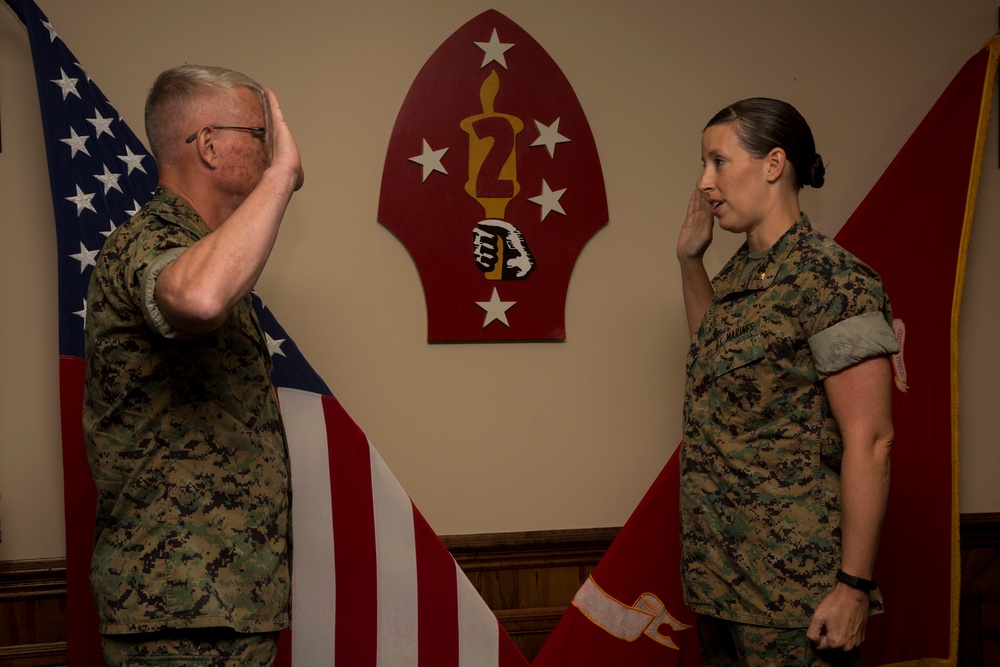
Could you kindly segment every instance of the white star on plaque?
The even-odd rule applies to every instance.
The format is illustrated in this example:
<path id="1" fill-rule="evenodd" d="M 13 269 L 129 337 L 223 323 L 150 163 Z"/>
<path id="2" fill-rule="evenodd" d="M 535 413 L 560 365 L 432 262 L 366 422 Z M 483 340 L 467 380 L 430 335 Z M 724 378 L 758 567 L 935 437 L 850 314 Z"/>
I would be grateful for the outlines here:
<path id="1" fill-rule="evenodd" d="M 422 181 L 426 181 L 430 174 L 434 172 L 439 172 L 447 175 L 448 173 L 442 164 L 442 159 L 448 148 L 433 150 L 425 139 L 423 139 L 423 149 L 421 155 L 410 157 L 409 160 L 421 165 L 423 169 Z"/>
<path id="2" fill-rule="evenodd" d="M 489 42 L 475 42 L 476 46 L 483 50 L 484 56 L 481 68 L 494 61 L 501 65 L 503 68 L 507 69 L 504 53 L 516 45 L 512 43 L 503 43 L 499 41 L 498 35 L 496 29 L 494 28 Z"/>
<path id="3" fill-rule="evenodd" d="M 536 120 L 534 122 L 539 132 L 539 136 L 531 145 L 532 147 L 539 146 L 545 146 L 549 153 L 554 159 L 555 145 L 572 141 L 558 132 L 560 119 L 558 117 L 549 127 Z"/>
<path id="4" fill-rule="evenodd" d="M 501 301 L 499 297 L 497 288 L 494 286 L 490 302 L 476 302 L 478 306 L 486 311 L 486 315 L 484 319 L 483 328 L 484 328 L 496 319 L 506 326 L 510 326 L 506 316 L 506 311 L 516 304 L 516 301 Z"/>
<path id="5" fill-rule="evenodd" d="M 542 193 L 535 197 L 529 199 L 530 202 L 540 205 L 542 207 L 541 214 L 541 220 L 545 219 L 549 212 L 554 211 L 565 216 L 565 213 L 559 201 L 562 195 L 566 192 L 566 188 L 561 189 L 553 192 L 543 178 L 542 185 Z"/>

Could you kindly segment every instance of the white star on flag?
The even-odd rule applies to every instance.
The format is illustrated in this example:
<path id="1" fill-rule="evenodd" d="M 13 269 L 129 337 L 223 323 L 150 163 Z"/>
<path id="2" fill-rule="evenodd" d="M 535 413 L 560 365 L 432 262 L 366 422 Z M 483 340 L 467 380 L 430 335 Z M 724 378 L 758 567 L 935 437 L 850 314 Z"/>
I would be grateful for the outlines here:
<path id="1" fill-rule="evenodd" d="M 104 170 L 104 174 L 94 174 L 94 178 L 100 181 L 104 184 L 104 194 L 107 195 L 112 188 L 120 192 L 123 192 L 121 187 L 119 186 L 118 181 L 122 174 L 119 173 L 111 173 L 107 165 L 103 165 Z"/>
<path id="2" fill-rule="evenodd" d="M 47 29 L 49 33 L 50 43 L 54 43 L 57 36 L 58 36 L 56 31 L 51 23 L 46 21 L 42 21 L 42 25 Z"/>
<path id="3" fill-rule="evenodd" d="M 484 319 L 483 329 L 494 320 L 498 320 L 508 327 L 510 326 L 506 316 L 506 311 L 518 302 L 514 301 L 501 301 L 499 297 L 497 288 L 494 286 L 490 302 L 475 302 L 486 311 L 486 315 Z"/>
<path id="4" fill-rule="evenodd" d="M 82 326 L 85 326 L 86 320 L 87 300 L 83 298 L 83 305 L 82 309 L 78 311 L 74 311 L 73 314 L 81 318 L 84 322 Z"/>
<path id="5" fill-rule="evenodd" d="M 96 258 L 100 252 L 100 248 L 92 250 L 87 249 L 81 240 L 80 245 L 80 253 L 71 254 L 70 257 L 80 262 L 80 272 L 83 273 L 87 266 L 92 266 L 96 267 Z"/>
<path id="6" fill-rule="evenodd" d="M 276 354 L 283 356 L 286 356 L 281 347 L 286 339 L 275 339 L 265 332 L 266 344 L 269 354 L 272 358 Z"/>
<path id="7" fill-rule="evenodd" d="M 554 211 L 565 216 L 565 213 L 559 201 L 562 195 L 566 192 L 566 188 L 561 189 L 553 192 L 543 178 L 542 185 L 542 193 L 535 197 L 529 199 L 530 202 L 540 205 L 542 207 L 541 214 L 541 220 L 545 219 L 549 212 Z"/>
<path id="8" fill-rule="evenodd" d="M 436 171 L 444 174 L 448 173 L 442 164 L 442 159 L 448 148 L 432 150 L 426 139 L 423 139 L 423 145 L 422 154 L 408 159 L 411 161 L 420 164 L 423 168 L 422 180 L 425 181 L 431 173 Z"/>
<path id="9" fill-rule="evenodd" d="M 558 132 L 560 118 L 557 118 L 549 127 L 536 120 L 534 122 L 539 132 L 539 136 L 531 145 L 532 147 L 537 146 L 545 146 L 549 153 L 554 159 L 555 145 L 561 143 L 572 141 Z"/>
<path id="10" fill-rule="evenodd" d="M 91 82 L 91 78 L 89 75 L 80 63 L 74 61 L 74 65 L 80 69 L 80 70 L 84 75 L 88 82 L 88 83 Z M 120 116 L 119 119 L 120 121 Z"/>
<path id="11" fill-rule="evenodd" d="M 504 53 L 516 45 L 512 43 L 503 43 L 499 41 L 498 35 L 496 29 L 494 28 L 489 42 L 474 42 L 474 44 L 484 51 L 484 56 L 481 68 L 494 61 L 500 64 L 503 68 L 507 69 Z"/>
<path id="12" fill-rule="evenodd" d="M 108 237 L 115 231 L 116 227 L 112 219 L 109 222 L 109 227 L 108 231 L 99 232 L 103 237 Z"/>
<path id="13" fill-rule="evenodd" d="M 95 118 L 87 118 L 86 120 L 92 124 L 95 128 L 96 132 L 95 138 L 100 138 L 103 133 L 106 133 L 112 137 L 114 137 L 113 133 L 110 129 L 110 125 L 113 120 L 114 119 L 102 117 L 98 110 L 95 107 Z"/>
<path id="14" fill-rule="evenodd" d="M 82 99 L 79 93 L 76 89 L 76 84 L 78 79 L 67 76 L 64 70 L 60 67 L 61 78 L 50 80 L 62 89 L 63 100 L 66 100 L 69 94 L 71 93 Z"/>
<path id="15" fill-rule="evenodd" d="M 79 151 L 89 156 L 90 154 L 85 145 L 85 143 L 90 136 L 85 135 L 81 136 L 76 133 L 74 128 L 70 126 L 71 134 L 69 138 L 59 140 L 71 147 L 71 159 L 75 157 Z"/>
<path id="16" fill-rule="evenodd" d="M 130 218 L 138 213 L 142 206 L 133 198 L 133 207 L 131 210 L 127 209 L 125 211 Z"/>
<path id="17" fill-rule="evenodd" d="M 118 155 L 117 157 L 128 165 L 127 175 L 130 175 L 134 169 L 138 169 L 145 174 L 146 172 L 141 163 L 145 156 L 146 155 L 137 155 L 133 153 L 130 147 L 126 145 L 126 155 Z"/>
<path id="18" fill-rule="evenodd" d="M 83 192 L 79 185 L 76 185 L 76 195 L 71 197 L 66 197 L 65 199 L 77 205 L 77 216 L 81 215 L 84 209 L 88 209 L 96 213 L 97 212 L 91 201 L 96 194 L 87 194 Z"/>

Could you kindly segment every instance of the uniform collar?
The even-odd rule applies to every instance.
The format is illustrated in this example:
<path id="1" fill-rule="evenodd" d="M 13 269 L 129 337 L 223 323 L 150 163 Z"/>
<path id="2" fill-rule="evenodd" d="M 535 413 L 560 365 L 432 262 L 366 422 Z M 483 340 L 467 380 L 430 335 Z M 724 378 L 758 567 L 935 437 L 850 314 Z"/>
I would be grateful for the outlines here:
<path id="1" fill-rule="evenodd" d="M 211 229 L 188 201 L 179 194 L 164 186 L 157 186 L 149 205 L 149 210 L 161 218 L 195 233 L 199 239 L 211 234 Z"/>
<path id="2" fill-rule="evenodd" d="M 748 259 L 748 246 L 745 242 L 713 280 L 713 285 L 719 298 L 734 292 L 750 290 L 751 291 L 766 289 L 772 285 L 785 259 L 801 238 L 811 232 L 812 228 L 807 215 L 802 213 L 800 219 L 789 228 L 768 251 L 750 276 L 740 283 L 740 277 Z"/>

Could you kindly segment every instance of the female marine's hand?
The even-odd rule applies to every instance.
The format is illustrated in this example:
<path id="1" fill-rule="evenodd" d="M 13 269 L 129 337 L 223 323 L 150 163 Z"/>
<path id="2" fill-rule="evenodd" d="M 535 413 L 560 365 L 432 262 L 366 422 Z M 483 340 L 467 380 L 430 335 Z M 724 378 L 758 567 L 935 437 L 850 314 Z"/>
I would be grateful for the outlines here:
<path id="1" fill-rule="evenodd" d="M 677 247 L 677 257 L 682 262 L 689 260 L 700 260 L 713 240 L 714 220 L 711 211 L 711 207 L 705 195 L 696 188 L 693 192 L 689 200 L 686 216 L 679 235 Z"/>

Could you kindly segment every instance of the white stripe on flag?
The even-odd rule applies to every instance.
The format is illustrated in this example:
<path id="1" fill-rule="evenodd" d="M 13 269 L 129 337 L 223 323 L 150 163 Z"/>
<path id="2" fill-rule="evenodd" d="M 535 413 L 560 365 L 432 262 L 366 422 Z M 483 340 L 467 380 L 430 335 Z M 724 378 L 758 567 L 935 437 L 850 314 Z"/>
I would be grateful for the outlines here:
<path id="1" fill-rule="evenodd" d="M 377 667 L 416 667 L 418 660 L 418 604 L 416 556 L 412 502 L 369 441 L 376 544 L 378 592 L 378 634 Z"/>
<path id="2" fill-rule="evenodd" d="M 499 663 L 499 626 L 496 618 L 476 589 L 456 563 L 455 567 L 458 592 L 458 603 L 459 667 L 496 667 Z"/>
<path id="3" fill-rule="evenodd" d="M 327 433 L 321 395 L 282 387 L 279 391 L 280 407 L 288 441 L 293 487 L 293 529 L 292 660 L 294 666 L 334 665 L 336 588 L 335 584 L 334 547 Z"/>

